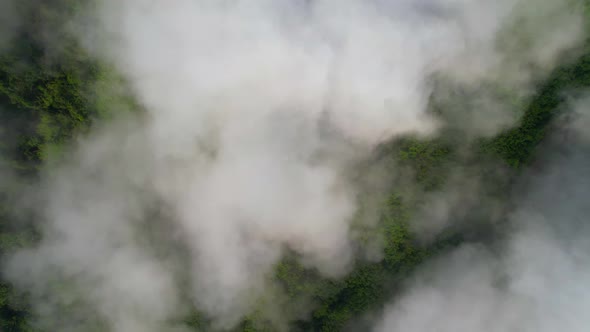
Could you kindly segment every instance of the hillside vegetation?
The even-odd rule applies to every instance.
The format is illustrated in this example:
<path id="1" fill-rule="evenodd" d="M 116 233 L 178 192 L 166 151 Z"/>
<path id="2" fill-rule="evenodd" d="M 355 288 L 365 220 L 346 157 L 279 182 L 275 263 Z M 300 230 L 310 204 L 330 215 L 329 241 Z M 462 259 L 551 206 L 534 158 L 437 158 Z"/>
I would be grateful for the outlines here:
<path id="1" fill-rule="evenodd" d="M 490 217 L 484 210 L 472 209 L 481 212 L 455 217 L 462 220 L 432 241 L 421 241 L 412 232 L 409 222 L 423 211 L 430 193 L 444 192 L 454 169 L 460 167 L 474 174 L 485 186 L 477 193 L 488 202 L 492 200 L 506 212 L 509 208 L 508 201 L 514 180 L 534 159 L 537 148 L 551 129 L 552 121 L 562 109 L 566 96 L 590 85 L 590 52 L 583 53 L 559 68 L 538 85 L 537 91 L 527 104 L 517 125 L 491 138 L 474 141 L 453 139 L 452 134 L 442 131 L 439 137 L 428 139 L 409 137 L 397 138 L 379 148 L 373 158 L 392 167 L 404 167 L 413 177 L 412 186 L 394 185 L 378 207 L 370 204 L 366 208 L 379 209 L 379 225 L 367 233 L 378 232 L 383 241 L 383 258 L 377 262 L 359 258 L 353 271 L 343 279 L 327 279 L 300 264 L 295 254 L 282 260 L 276 267 L 274 277 L 295 308 L 299 298 L 311 299 L 314 305 L 310 318 L 294 320 L 290 327 L 294 331 L 340 331 L 344 329 L 363 330 L 365 316 L 377 311 L 399 291 L 399 285 L 423 261 L 468 241 L 487 241 L 502 224 L 503 216 Z M 126 83 L 113 68 L 90 57 L 76 41 L 67 35 L 46 36 L 46 31 L 64 31 L 61 26 L 76 10 L 76 1 L 51 0 L 20 7 L 28 26 L 20 28 L 0 54 L 0 166 L 4 174 L 11 174 L 1 183 L 0 202 L 0 255 L 5 256 L 17 249 L 29 246 L 39 239 L 39 232 L 34 225 L 36 216 L 27 212 L 16 214 L 12 211 L 15 200 L 26 186 L 38 178 L 44 166 L 57 160 L 97 123 L 109 121 L 115 111 L 141 112 L 140 108 L 126 92 Z M 39 331 L 34 324 L 35 315 L 27 293 L 17 290 L 8 281 L 0 281 L 0 332 Z M 272 324 L 255 310 L 235 331 L 273 331 Z M 193 314 L 180 317 L 177 323 L 197 332 L 210 330 L 209 320 L 194 308 Z M 100 323 L 95 323 L 96 331 L 101 331 Z M 55 41 L 48 46 L 47 39 Z"/>

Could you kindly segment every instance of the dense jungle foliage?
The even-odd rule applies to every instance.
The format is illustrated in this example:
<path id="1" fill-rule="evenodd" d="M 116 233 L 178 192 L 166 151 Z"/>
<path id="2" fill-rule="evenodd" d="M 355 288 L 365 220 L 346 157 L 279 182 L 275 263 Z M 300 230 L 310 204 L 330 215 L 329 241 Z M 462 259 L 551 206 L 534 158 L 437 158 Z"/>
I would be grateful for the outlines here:
<path id="1" fill-rule="evenodd" d="M 115 105 L 124 105 L 129 109 L 139 108 L 123 92 L 125 83 L 113 69 L 90 57 L 74 39 L 61 32 L 68 16 L 75 13 L 78 1 L 65 0 L 25 1 L 18 9 L 26 24 L 13 28 L 15 32 L 8 43 L 0 51 L 0 167 L 24 182 L 35 180 L 44 164 L 59 156 L 77 136 L 86 132 L 95 121 L 108 118 Z M 397 292 L 400 283 L 423 261 L 466 241 L 485 241 L 498 224 L 486 219 L 485 211 L 478 215 L 460 216 L 466 220 L 461 226 L 446 231 L 430 244 L 425 246 L 413 236 L 406 223 L 420 210 L 423 195 L 407 195 L 401 187 L 397 186 L 380 209 L 380 230 L 385 238 L 385 257 L 379 262 L 359 261 L 352 273 L 342 280 L 327 280 L 301 266 L 294 257 L 285 258 L 276 268 L 276 278 L 293 300 L 307 294 L 321 304 L 313 311 L 311 319 L 293 322 L 292 330 L 317 331 L 364 330 L 363 315 L 378 309 Z M 535 156 L 535 149 L 547 134 L 564 98 L 563 92 L 590 86 L 590 52 L 586 51 L 574 61 L 564 64 L 539 85 L 537 92 L 527 105 L 523 116 L 517 126 L 489 139 L 459 143 L 442 135 L 438 139 L 424 140 L 408 137 L 391 142 L 379 148 L 376 158 L 390 159 L 412 170 L 422 194 L 443 190 L 450 171 L 456 165 L 474 169 L 487 184 L 485 195 L 496 198 L 501 204 L 511 191 L 511 183 Z M 8 212 L 11 206 L 16 182 L 10 181 L 10 185 L 2 185 L 0 196 L 0 256 L 35 242 L 39 236 L 27 214 L 16 216 Z M 0 280 L 0 332 L 39 331 L 30 323 L 33 315 L 27 295 L 14 289 L 8 282 Z M 271 331 L 265 320 L 254 312 L 235 330 L 246 331 Z M 182 318 L 180 322 L 196 331 L 208 331 L 208 321 L 195 310 L 193 315 Z M 469 144 L 470 154 L 459 153 L 467 148 L 461 144 Z"/>

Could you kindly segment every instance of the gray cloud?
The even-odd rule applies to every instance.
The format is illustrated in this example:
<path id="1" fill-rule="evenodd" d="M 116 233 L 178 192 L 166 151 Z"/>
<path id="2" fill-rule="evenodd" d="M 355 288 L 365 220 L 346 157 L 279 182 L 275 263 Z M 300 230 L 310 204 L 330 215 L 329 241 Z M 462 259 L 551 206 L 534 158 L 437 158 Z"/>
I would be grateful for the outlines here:
<path id="1" fill-rule="evenodd" d="M 0 51 L 3 51 L 6 46 L 10 43 L 15 36 L 19 27 L 22 25 L 19 18 L 19 14 L 17 10 L 16 2 L 11 0 L 5 0 L 0 3 Z"/>
<path id="2" fill-rule="evenodd" d="M 97 25 L 81 39 L 92 52 L 115 65 L 131 84 L 136 98 L 145 109 L 143 114 L 105 124 L 83 139 L 62 165 L 46 170 L 38 193 L 43 199 L 43 239 L 38 247 L 17 253 L 7 274 L 39 298 L 56 296 L 48 280 L 54 277 L 72 280 L 71 287 L 83 289 L 83 301 L 116 331 L 164 331 L 187 295 L 218 327 L 231 327 L 251 311 L 268 288 L 273 267 L 287 248 L 301 255 L 304 264 L 331 278 L 344 275 L 354 263 L 353 237 L 349 226 L 357 208 L 358 189 L 348 175 L 380 142 L 404 134 L 433 135 L 440 123 L 426 112 L 434 75 L 461 87 L 499 81 L 526 96 L 537 72 L 549 72 L 563 51 L 578 44 L 582 36 L 581 15 L 551 1 L 383 1 L 218 1 L 133 1 L 102 1 L 91 15 Z M 464 126 L 485 126 L 487 136 L 512 121 L 493 121 L 506 109 L 482 107 L 468 112 L 483 112 Z M 526 23 L 517 36 L 533 41 L 522 50 L 511 48 L 512 35 L 504 32 L 518 16 Z M 540 12 L 564 23 L 550 35 L 536 28 L 544 19 Z M 59 305 L 41 301 L 43 319 L 52 320 Z M 76 329 L 70 321 L 51 321 L 58 330 Z M 508 43 L 506 50 L 499 46 L 499 40 Z M 538 53 L 538 45 L 550 45 Z M 536 6 L 534 14 L 526 6 Z"/>
<path id="3" fill-rule="evenodd" d="M 554 331 L 560 329 L 571 331 L 586 331 L 589 322 L 586 314 L 590 304 L 588 297 L 590 289 L 587 282 L 590 272 L 586 257 L 590 252 L 587 239 L 589 230 L 587 197 L 590 186 L 586 175 L 590 166 L 588 155 L 590 144 L 578 121 L 588 119 L 589 113 L 588 99 L 575 102 L 573 113 L 577 121 L 567 122 L 567 127 L 560 129 L 545 149 L 546 154 L 538 161 L 540 169 L 529 172 L 523 185 L 523 192 L 518 199 L 517 209 L 511 217 L 510 227 L 503 244 L 493 248 L 474 245 L 466 245 L 432 263 L 416 274 L 404 295 L 394 301 L 385 311 L 383 319 L 376 327 L 375 331 L 485 331 Z"/>

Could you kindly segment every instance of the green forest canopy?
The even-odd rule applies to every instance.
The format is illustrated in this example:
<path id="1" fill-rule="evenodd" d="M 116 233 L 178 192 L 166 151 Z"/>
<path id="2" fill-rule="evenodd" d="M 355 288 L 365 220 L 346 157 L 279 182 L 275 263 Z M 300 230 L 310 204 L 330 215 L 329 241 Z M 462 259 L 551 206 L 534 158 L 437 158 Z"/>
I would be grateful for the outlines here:
<path id="1" fill-rule="evenodd" d="M 111 111 L 125 109 L 140 111 L 132 99 L 123 93 L 125 83 L 112 68 L 92 58 L 74 40 L 66 35 L 59 37 L 60 46 L 48 48 L 41 36 L 46 30 L 60 31 L 59 27 L 76 9 L 75 1 L 32 1 L 35 5 L 21 7 L 28 25 L 19 29 L 9 44 L 0 54 L 0 116 L 2 122 L 0 148 L 2 167 L 24 181 L 35 179 L 44 164 L 59 156 L 77 136 L 88 131 L 94 122 L 108 119 Z M 276 278 L 293 301 L 303 294 L 315 298 L 321 304 L 313 311 L 311 320 L 293 322 L 293 329 L 320 331 L 339 331 L 354 318 L 379 307 L 396 292 L 396 286 L 423 260 L 477 236 L 465 229 L 447 231 L 433 244 L 425 246 L 416 241 L 406 225 L 420 204 L 420 197 L 408 197 L 398 188 L 382 206 L 380 228 L 386 239 L 385 258 L 379 263 L 360 262 L 351 274 L 339 281 L 327 280 L 301 266 L 294 257 L 286 257 L 276 268 Z M 457 143 L 444 137 L 428 140 L 409 137 L 397 140 L 381 147 L 378 158 L 392 158 L 413 169 L 416 179 L 423 192 L 434 191 L 444 185 L 449 168 L 458 163 L 464 165 L 479 160 L 487 160 L 508 170 L 508 177 L 503 173 L 502 177 L 487 168 L 477 168 L 490 184 L 488 194 L 501 198 L 509 195 L 511 178 L 518 177 L 521 169 L 527 166 L 535 155 L 535 149 L 546 135 L 563 99 L 561 92 L 590 86 L 590 52 L 586 52 L 575 61 L 559 68 L 542 84 L 528 104 L 518 125 L 492 138 L 472 143 L 475 157 L 462 159 L 456 155 Z M 10 212 L 11 196 L 19 189 L 8 185 L 0 194 L 0 251 L 2 255 L 35 242 L 39 235 L 26 216 L 15 216 Z M 0 331 L 37 331 L 31 323 L 33 312 L 25 294 L 16 290 L 7 281 L 0 281 Z M 237 329 L 244 331 L 259 331 L 272 330 L 257 313 L 252 313 Z M 207 330 L 207 320 L 194 309 L 194 314 L 179 319 L 179 323 L 198 331 Z M 487 224 L 484 219 L 478 226 Z"/>

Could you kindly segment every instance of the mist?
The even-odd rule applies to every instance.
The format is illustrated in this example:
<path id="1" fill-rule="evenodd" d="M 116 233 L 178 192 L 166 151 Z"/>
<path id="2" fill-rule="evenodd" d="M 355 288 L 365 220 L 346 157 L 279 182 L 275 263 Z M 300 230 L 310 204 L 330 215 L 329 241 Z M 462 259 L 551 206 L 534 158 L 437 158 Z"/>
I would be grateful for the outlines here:
<path id="1" fill-rule="evenodd" d="M 18 12 L 17 12 L 15 3 L 12 1 L 3 1 L 0 5 L 0 52 L 3 50 L 7 43 L 11 41 L 14 36 L 15 31 L 19 25 Z"/>
<path id="2" fill-rule="evenodd" d="M 569 119 L 562 119 L 556 131 L 544 145 L 537 161 L 538 166 L 527 172 L 514 199 L 517 207 L 510 216 L 505 234 L 494 245 L 474 244 L 465 245 L 428 264 L 411 278 L 403 295 L 395 300 L 386 310 L 375 331 L 534 331 L 554 331 L 560 329 L 571 331 L 586 331 L 589 322 L 585 314 L 589 307 L 588 296 L 590 289 L 587 282 L 590 271 L 586 258 L 590 249 L 587 242 L 588 230 L 586 197 L 589 186 L 586 176 L 589 166 L 587 133 L 578 125 L 587 121 L 590 111 L 586 97 L 570 105 Z"/>
<path id="3" fill-rule="evenodd" d="M 5 274 L 34 297 L 39 323 L 59 331 L 80 331 L 87 316 L 97 313 L 114 332 L 183 330 L 170 324 L 191 303 L 220 329 L 230 329 L 255 310 L 279 310 L 259 306 L 260 298 L 278 298 L 273 282 L 273 268 L 287 252 L 296 254 L 304 266 L 335 280 L 349 273 L 365 249 L 351 230 L 352 221 L 372 225 L 376 220 L 355 220 L 360 193 L 372 188 L 360 188 L 356 177 L 381 143 L 403 136 L 436 137 L 440 127 L 452 124 L 470 138 L 489 137 L 517 123 L 520 115 L 513 104 L 482 89 L 500 84 L 518 100 L 527 100 L 538 83 L 584 40 L 584 22 L 577 3 L 538 0 L 310 1 L 102 1 L 96 2 L 68 25 L 91 54 L 115 67 L 128 82 L 141 109 L 98 124 L 89 134 L 80 137 L 63 158 L 44 169 L 39 183 L 31 191 L 31 198 L 38 201 L 42 239 L 38 246 L 19 251 L 9 260 Z M 433 320 L 460 331 L 459 319 L 465 306 L 483 316 L 464 329 L 487 331 L 487 311 L 499 310 L 509 324 L 526 324 L 510 316 L 519 310 L 492 286 L 495 267 L 508 265 L 512 297 L 541 304 L 536 284 L 566 282 L 557 275 L 530 281 L 536 269 L 548 269 L 543 260 L 526 264 L 534 246 L 548 254 L 568 257 L 561 263 L 573 274 L 579 270 L 551 232 L 526 222 L 542 215 L 531 197 L 513 218 L 521 225 L 507 254 L 498 258 L 482 249 L 465 247 L 448 259 L 458 267 L 453 272 L 435 266 L 435 286 L 416 286 L 388 312 L 378 330 L 433 330 L 421 317 L 427 309 Z M 444 100 L 448 90 L 472 89 L 476 107 L 467 107 L 443 120 L 428 110 L 432 96 Z M 56 319 L 58 306 L 76 306 L 69 319 Z M 522 315 L 541 315 L 554 307 L 545 304 Z M 445 295 L 458 296 L 456 313 L 446 304 Z M 387 181 L 392 174 L 378 174 L 373 182 Z M 430 231 L 427 217 L 418 229 Z M 65 292 L 55 280 L 68 280 Z M 505 325 L 489 331 L 507 331 L 512 325 Z M 542 296 L 562 296 L 559 289 Z M 532 325 L 513 325 L 519 328 L 540 329 Z M 443 228 L 433 221 L 433 233 Z M 81 299 L 71 294 L 84 290 Z M 530 192 L 543 192 L 543 184 Z M 566 213 L 546 220 L 566 218 Z M 454 277 L 465 266 L 467 273 Z M 481 305 L 469 300 L 481 297 Z"/>

